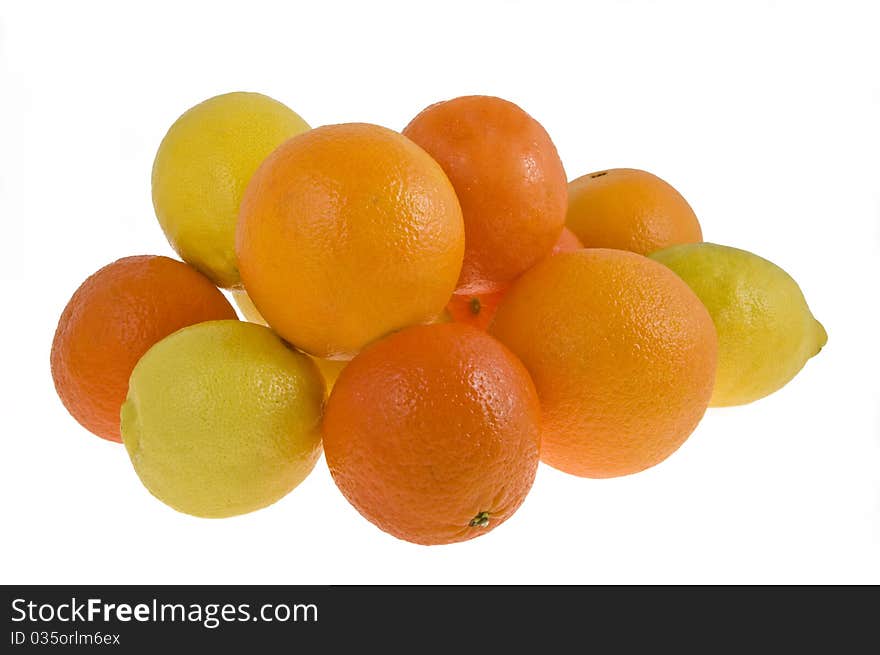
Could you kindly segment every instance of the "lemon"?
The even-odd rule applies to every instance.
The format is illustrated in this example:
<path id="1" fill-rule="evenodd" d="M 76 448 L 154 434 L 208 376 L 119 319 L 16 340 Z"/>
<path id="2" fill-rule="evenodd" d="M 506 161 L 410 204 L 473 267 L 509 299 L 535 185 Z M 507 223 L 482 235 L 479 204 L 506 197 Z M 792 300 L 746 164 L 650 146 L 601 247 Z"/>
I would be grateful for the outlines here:
<path id="1" fill-rule="evenodd" d="M 259 93 L 234 92 L 211 98 L 191 108 L 176 120 L 162 140 L 155 158 L 152 174 L 152 195 L 156 216 L 171 245 L 182 258 L 209 277 L 220 287 L 233 287 L 240 282 L 234 251 L 234 238 L 239 206 L 246 185 L 263 160 L 282 142 L 310 128 L 300 116 L 280 102 Z"/>
<path id="2" fill-rule="evenodd" d="M 233 289 L 231 294 L 243 317 L 248 321 L 264 326 L 268 326 L 268 324 L 255 306 L 253 302 L 244 289 Z M 314 357 L 310 356 L 320 371 L 324 379 L 326 387 L 326 392 L 328 396 L 334 385 L 339 375 L 348 362 L 345 360 L 333 360 Z"/>
<path id="3" fill-rule="evenodd" d="M 225 517 L 246 513 L 272 504 L 296 487 L 311 472 L 321 450 L 320 425 L 325 386 L 318 370 L 308 357 L 290 348 L 268 328 L 245 322 L 225 320 L 204 322 L 180 330 L 155 344 L 139 361 L 130 378 L 128 395 L 121 411 L 121 431 L 124 444 L 140 480 L 153 495 L 176 510 L 201 517 Z"/>
<path id="4" fill-rule="evenodd" d="M 808 359 L 816 355 L 826 343 L 827 335 L 822 325 L 813 316 L 798 284 L 781 268 L 769 261 L 747 251 L 710 243 L 676 245 L 653 253 L 650 257 L 670 268 L 684 280 L 704 303 L 713 319 L 718 336 L 718 362 L 711 406 L 728 406 L 745 404 L 769 395 L 789 382 L 802 368 Z"/>

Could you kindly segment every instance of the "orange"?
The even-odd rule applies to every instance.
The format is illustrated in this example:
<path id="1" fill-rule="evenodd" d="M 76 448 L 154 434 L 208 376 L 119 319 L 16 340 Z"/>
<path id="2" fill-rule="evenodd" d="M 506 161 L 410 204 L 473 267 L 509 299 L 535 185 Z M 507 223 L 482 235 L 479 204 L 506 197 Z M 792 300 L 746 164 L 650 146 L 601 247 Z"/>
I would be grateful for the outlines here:
<path id="1" fill-rule="evenodd" d="M 552 249 L 551 254 L 557 254 L 563 252 L 569 252 L 581 249 L 584 247 L 582 243 L 575 233 L 568 228 L 566 226 L 562 231 L 556 243 Z"/>
<path id="2" fill-rule="evenodd" d="M 471 294 L 454 294 L 447 306 L 447 310 L 454 321 L 469 324 L 484 330 L 488 327 L 504 294 L 504 290 L 492 293 L 479 295 Z M 552 250 L 551 254 L 576 250 L 582 248 L 580 241 L 568 228 L 564 228 Z"/>
<path id="3" fill-rule="evenodd" d="M 564 168 L 553 143 L 542 125 L 515 104 L 499 98 L 486 96 L 466 96 L 435 104 L 425 109 L 410 122 L 403 133 L 427 150 L 441 165 L 455 188 L 462 207 L 466 233 L 466 250 L 458 288 L 460 294 L 483 294 L 500 290 L 550 252 L 564 224 L 567 204 L 567 184 Z"/>
<path id="4" fill-rule="evenodd" d="M 703 240 L 700 224 L 693 210 L 681 194 L 661 178 L 642 170 L 621 168 L 590 173 L 572 181 L 569 185 L 569 202 L 566 223 L 587 248 L 612 248 L 630 251 L 645 255 L 668 246 L 685 243 L 697 243 Z"/>
<path id="5" fill-rule="evenodd" d="M 467 324 L 486 331 L 504 294 L 504 290 L 486 294 L 454 294 L 447 306 L 447 310 L 454 322 Z"/>
<path id="6" fill-rule="evenodd" d="M 431 321 L 442 311 L 453 290 L 460 271 L 464 249 L 464 229 L 461 211 L 453 188 L 440 166 L 423 150 L 399 133 L 371 124 L 343 124 L 317 128 L 287 140 L 266 159 L 248 183 L 241 205 L 236 240 L 239 269 L 247 292 L 260 314 L 282 337 L 313 356 L 345 359 L 377 338 L 408 325 Z"/>
<path id="7" fill-rule="evenodd" d="M 522 276 L 506 293 L 489 330 L 521 358 L 534 380 L 543 407 L 542 460 L 557 469 L 580 476 L 600 478 L 633 474 L 663 461 L 685 441 L 702 418 L 713 391 L 718 342 L 710 315 L 698 298 L 680 278 L 652 260 L 630 252 L 606 249 L 586 249 L 553 256 Z"/>
<path id="8" fill-rule="evenodd" d="M 539 459 L 539 403 L 532 381 L 522 364 L 506 347 L 484 332 L 466 325 L 450 323 L 406 328 L 366 348 L 343 369 L 327 403 L 323 427 L 324 449 L 332 476 L 344 495 L 364 517 L 395 537 L 420 544 L 446 544 L 481 536 L 507 520 L 523 501 L 533 483 Z"/>
<path id="9" fill-rule="evenodd" d="M 234 309 L 209 279 L 187 264 L 161 256 L 133 256 L 117 260 L 94 273 L 77 289 L 63 311 L 56 330 L 51 351 L 51 371 L 57 392 L 67 410 L 84 427 L 98 436 L 120 443 L 120 409 L 126 397 L 130 374 L 140 358 L 152 345 L 181 328 L 208 320 L 237 318 Z"/>

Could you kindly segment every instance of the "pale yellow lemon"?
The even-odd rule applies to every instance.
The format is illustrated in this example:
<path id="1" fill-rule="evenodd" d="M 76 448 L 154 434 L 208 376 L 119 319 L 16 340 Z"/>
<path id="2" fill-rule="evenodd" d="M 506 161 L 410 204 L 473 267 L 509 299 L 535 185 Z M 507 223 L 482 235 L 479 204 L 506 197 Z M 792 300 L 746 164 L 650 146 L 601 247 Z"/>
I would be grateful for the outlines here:
<path id="1" fill-rule="evenodd" d="M 827 335 L 821 323 L 815 319 L 797 282 L 779 266 L 748 251 L 710 243 L 676 245 L 653 253 L 650 257 L 670 268 L 682 278 L 703 302 L 712 317 L 718 336 L 718 362 L 711 406 L 741 405 L 769 395 L 789 382 L 826 343 Z"/>
<path id="2" fill-rule="evenodd" d="M 176 510 L 201 517 L 226 517 L 250 512 L 272 504 L 296 487 L 311 471 L 321 450 L 320 426 L 324 396 L 324 381 L 311 359 L 286 345 L 272 330 L 252 323 L 226 320 L 204 322 L 178 331 L 155 344 L 140 360 L 131 375 L 127 399 L 121 410 L 121 437 L 140 480 L 153 495 Z"/>
<path id="3" fill-rule="evenodd" d="M 308 124 L 296 113 L 280 102 L 259 93 L 233 92 L 211 98 L 189 109 L 174 122 L 160 144 L 152 169 L 152 197 L 157 218 L 170 243 L 182 258 L 222 287 L 235 287 L 240 280 L 234 252 L 234 236 L 239 207 L 245 187 L 260 164 L 282 142 L 309 129 Z"/>

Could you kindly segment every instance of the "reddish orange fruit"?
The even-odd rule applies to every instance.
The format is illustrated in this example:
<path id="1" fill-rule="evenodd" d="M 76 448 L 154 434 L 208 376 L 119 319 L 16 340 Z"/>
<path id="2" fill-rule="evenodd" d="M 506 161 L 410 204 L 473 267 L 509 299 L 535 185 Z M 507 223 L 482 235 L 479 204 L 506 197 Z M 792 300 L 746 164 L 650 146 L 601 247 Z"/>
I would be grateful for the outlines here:
<path id="1" fill-rule="evenodd" d="M 577 235 L 568 228 L 566 226 L 562 231 L 558 239 L 551 252 L 551 254 L 557 254 L 563 252 L 569 252 L 581 249 L 584 247 Z"/>
<path id="2" fill-rule="evenodd" d="M 647 255 L 657 250 L 676 244 L 702 242 L 702 234 L 699 222 L 692 208 L 677 190 L 660 178 L 646 171 L 623 168 L 594 172 L 573 180 L 569 185 L 569 201 L 566 224 L 579 238 L 585 247 L 621 249 Z"/>
<path id="3" fill-rule="evenodd" d="M 531 379 L 519 360 L 504 346 L 484 332 L 463 324 L 450 323 L 406 328 L 367 347 L 343 369 L 327 403 L 323 425 L 325 454 L 333 478 L 344 495 L 365 518 L 398 538 L 421 544 L 446 544 L 481 536 L 507 520 L 523 502 L 534 480 L 539 456 L 539 403 Z"/>
<path id="4" fill-rule="evenodd" d="M 483 330 L 487 329 L 493 318 L 500 302 L 504 295 L 504 290 L 497 292 L 479 295 L 471 294 L 454 294 L 446 307 L 453 321 L 468 324 Z M 582 248 L 580 241 L 569 229 L 564 228 L 552 250 L 551 254 L 576 250 Z"/>
<path id="5" fill-rule="evenodd" d="M 57 392 L 67 410 L 84 428 L 105 439 L 120 442 L 120 409 L 126 397 L 130 374 L 141 356 L 155 343 L 181 328 L 208 320 L 237 318 L 234 309 L 209 279 L 187 264 L 161 256 L 132 256 L 115 261 L 89 277 L 75 292 L 60 317 L 51 348 L 51 371 Z"/>
<path id="6" fill-rule="evenodd" d="M 461 204 L 465 225 L 465 256 L 456 292 L 465 294 L 483 294 L 500 290 L 550 252 L 564 225 L 567 202 L 567 183 L 564 169 L 554 145 L 542 125 L 516 105 L 500 98 L 484 96 L 466 96 L 435 104 L 425 109 L 410 122 L 403 133 L 425 149 L 439 162 L 451 181 Z"/>
<path id="7" fill-rule="evenodd" d="M 492 293 L 478 295 L 454 294 L 447 306 L 447 310 L 453 321 L 459 323 L 467 324 L 483 330 L 487 329 L 497 309 L 499 303 L 504 295 L 504 290 Z"/>
<path id="8" fill-rule="evenodd" d="M 679 448 L 698 424 L 706 409 L 713 390 L 717 357 L 717 338 L 711 317 L 697 296 L 672 271 L 643 256 L 622 250 L 585 249 L 551 257 L 523 275 L 508 291 L 498 309 L 490 331 L 519 356 L 533 377 L 542 405 L 542 460 L 557 469 L 580 476 L 601 478 L 631 474 L 657 464 Z"/>

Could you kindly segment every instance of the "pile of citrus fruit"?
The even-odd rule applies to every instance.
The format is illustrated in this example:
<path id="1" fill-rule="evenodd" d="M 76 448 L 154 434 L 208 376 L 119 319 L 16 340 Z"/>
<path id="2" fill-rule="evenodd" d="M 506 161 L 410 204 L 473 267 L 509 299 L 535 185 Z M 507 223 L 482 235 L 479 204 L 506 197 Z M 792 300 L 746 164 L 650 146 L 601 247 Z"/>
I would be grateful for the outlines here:
<path id="1" fill-rule="evenodd" d="M 124 445 L 139 478 L 155 497 L 181 512 L 203 517 L 226 517 L 261 509 L 288 494 L 312 471 L 322 451 L 338 489 L 364 517 L 395 537 L 422 544 L 452 543 L 483 535 L 511 517 L 529 493 L 540 461 L 573 475 L 598 479 L 633 474 L 664 461 L 690 436 L 708 407 L 750 403 L 783 387 L 826 342 L 825 330 L 813 317 L 796 282 L 778 266 L 750 252 L 704 242 L 700 223 L 687 201 L 661 178 L 637 169 L 602 170 L 569 181 L 555 147 L 542 125 L 515 104 L 492 96 L 462 97 L 428 106 L 400 132 L 363 122 L 310 128 L 296 113 L 274 99 L 256 93 L 231 93 L 206 100 L 180 116 L 161 141 L 152 170 L 155 216 L 181 261 L 161 256 L 127 256 L 100 269 L 78 288 L 61 315 L 51 350 L 51 372 L 63 405 L 89 432 Z"/>

